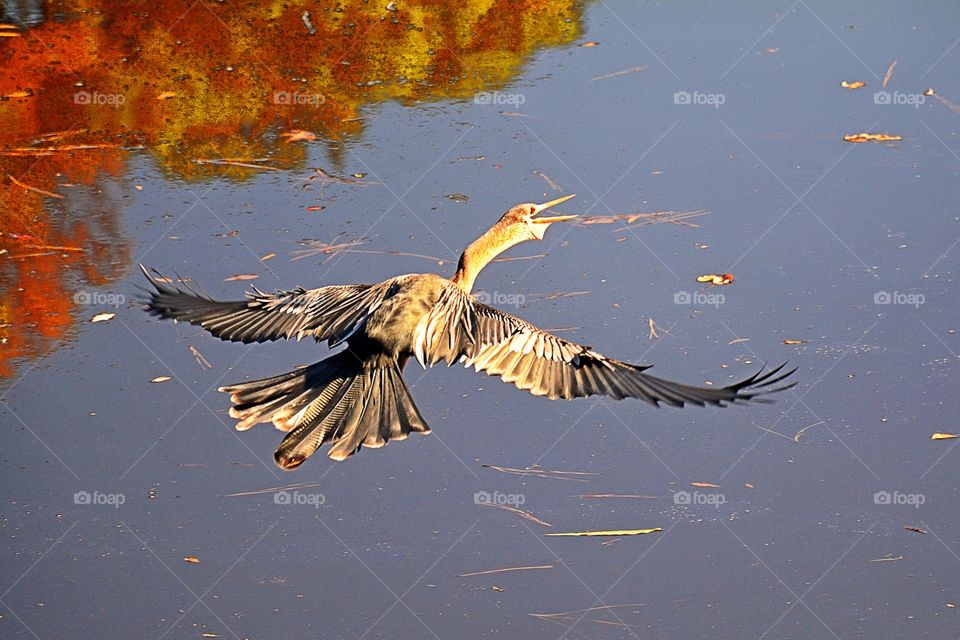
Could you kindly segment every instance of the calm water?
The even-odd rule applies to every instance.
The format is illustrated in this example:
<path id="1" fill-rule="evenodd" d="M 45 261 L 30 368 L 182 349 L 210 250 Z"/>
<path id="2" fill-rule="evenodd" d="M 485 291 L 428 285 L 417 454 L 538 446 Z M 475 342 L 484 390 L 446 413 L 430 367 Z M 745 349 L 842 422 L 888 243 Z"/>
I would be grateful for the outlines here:
<path id="1" fill-rule="evenodd" d="M 801 3 L 663 6 L 651 3 L 465 3 L 457 10 L 400 2 L 393 11 L 361 3 L 309 7 L 278 10 L 166 3 L 149 16 L 106 2 L 85 13 L 18 4 L 0 22 L 33 26 L 1 41 L 3 145 L 7 150 L 85 144 L 105 148 L 1 156 L 4 172 L 59 199 L 4 182 L 0 266 L 4 509 L 0 627 L 3 637 L 257 637 L 798 638 L 955 637 L 960 599 L 960 512 L 956 509 L 958 440 L 930 441 L 934 432 L 957 433 L 960 122 L 960 9 L 949 1 L 913 5 Z M 553 226 L 544 242 L 520 246 L 508 255 L 546 257 L 493 264 L 477 283 L 508 310 L 624 360 L 653 363 L 663 377 L 721 383 L 789 358 L 800 382 L 775 405 L 709 410 L 656 410 L 635 401 L 549 402 L 461 368 L 407 369 L 407 380 L 434 433 L 334 464 L 319 454 L 291 475 L 274 468 L 271 455 L 281 435 L 266 425 L 236 434 L 217 385 L 282 372 L 325 356 L 313 343 L 241 346 L 219 342 L 196 328 L 151 320 L 137 306 L 138 262 L 190 278 L 216 297 L 238 297 L 250 283 L 224 279 L 254 273 L 260 289 L 380 280 L 399 273 L 437 270 L 451 276 L 458 252 L 512 204 L 553 198 L 578 193 L 559 210 L 589 216 L 658 211 L 709 211 L 681 224 Z M 620 538 L 550 538 L 545 532 L 654 528 L 660 533 Z M 304 239 L 354 245 L 364 251 L 297 256 Z M 584 472 L 563 478 L 506 474 L 482 465 Z M 552 528 L 477 503 L 489 497 L 532 513 Z M 864 132 L 903 136 L 894 142 L 850 144 L 842 136 Z M 729 287 L 701 289 L 696 275 L 731 272 Z M 463 573 L 542 564 L 553 568 L 459 577 Z M 198 163 L 227 157 L 277 170 Z M 316 140 L 284 142 L 279 133 L 307 129 Z M 295 484 L 291 493 L 239 494 Z M 367 185 L 324 180 L 313 168 Z M 850 91 L 840 81 L 868 83 Z"/>

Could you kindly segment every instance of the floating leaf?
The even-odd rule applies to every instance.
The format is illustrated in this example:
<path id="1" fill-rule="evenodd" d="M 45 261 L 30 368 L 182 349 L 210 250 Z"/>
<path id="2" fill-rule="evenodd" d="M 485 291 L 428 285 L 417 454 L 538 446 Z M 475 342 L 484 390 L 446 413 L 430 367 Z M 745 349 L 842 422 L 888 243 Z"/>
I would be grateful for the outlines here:
<path id="1" fill-rule="evenodd" d="M 953 439 L 958 438 L 958 435 L 949 433 L 938 432 L 931 435 L 930 440 L 940 440 Z"/>
<path id="2" fill-rule="evenodd" d="M 861 133 L 857 134 L 851 134 L 845 135 L 843 139 L 848 142 L 856 143 L 871 142 L 877 142 L 898 141 L 903 139 L 902 136 L 884 134 Z"/>
<path id="3" fill-rule="evenodd" d="M 163 375 L 152 378 L 149 382 L 152 383 L 162 383 L 167 381 L 172 380 L 172 376 L 166 375 Z"/>
<path id="4" fill-rule="evenodd" d="M 804 344 L 808 342 L 807 340 L 787 339 L 782 341 L 783 344 L 788 345 L 793 345 Z"/>
<path id="5" fill-rule="evenodd" d="M 909 526 L 903 526 L 904 529 L 910 531 L 926 535 L 928 532 L 925 530 L 917 527 Z"/>
<path id="6" fill-rule="evenodd" d="M 246 281 L 256 279 L 260 276 L 254 274 L 238 274 L 224 279 L 227 281 Z"/>
<path id="7" fill-rule="evenodd" d="M 624 530 L 595 531 L 573 532 L 551 533 L 546 533 L 545 536 L 564 537 L 604 536 L 626 536 L 648 534 L 662 531 L 662 528 L 656 526 L 656 528 Z"/>
<path id="8" fill-rule="evenodd" d="M 850 90 L 862 88 L 862 87 L 867 86 L 865 82 L 860 81 L 850 82 L 844 81 L 840 83 L 842 87 Z"/>
<path id="9" fill-rule="evenodd" d="M 272 252 L 270 253 L 265 254 L 259 258 L 259 261 L 263 262 L 269 260 L 273 258 L 278 254 Z"/>
<path id="10" fill-rule="evenodd" d="M 99 322 L 108 321 L 115 317 L 117 315 L 114 313 L 104 312 L 106 313 L 99 313 L 95 315 L 91 318 L 90 322 L 95 323 Z"/>
<path id="11" fill-rule="evenodd" d="M 595 47 L 600 45 L 600 43 L 595 41 L 590 41 L 584 43 L 580 45 L 581 47 L 588 48 Z"/>
<path id="12" fill-rule="evenodd" d="M 192 563 L 196 564 L 200 563 L 200 559 L 198 557 L 194 556 L 186 556 L 185 558 L 184 556 L 184 561 L 188 563 Z"/>
<path id="13" fill-rule="evenodd" d="M 320 211 L 325 209 L 325 206 L 319 205 L 312 205 L 305 208 L 306 211 L 311 212 Z"/>
<path id="14" fill-rule="evenodd" d="M 450 194 L 446 195 L 447 198 L 455 202 L 462 203 L 468 202 L 470 198 L 467 195 L 459 193 Z"/>
<path id="15" fill-rule="evenodd" d="M 734 280 L 734 276 L 729 273 L 724 274 L 705 274 L 697 277 L 697 282 L 708 282 L 712 285 L 718 286 L 731 284 Z"/>
<path id="16" fill-rule="evenodd" d="M 298 141 L 315 141 L 317 137 L 313 132 L 302 130 L 293 130 L 288 132 L 284 132 L 279 135 L 288 143 Z"/>

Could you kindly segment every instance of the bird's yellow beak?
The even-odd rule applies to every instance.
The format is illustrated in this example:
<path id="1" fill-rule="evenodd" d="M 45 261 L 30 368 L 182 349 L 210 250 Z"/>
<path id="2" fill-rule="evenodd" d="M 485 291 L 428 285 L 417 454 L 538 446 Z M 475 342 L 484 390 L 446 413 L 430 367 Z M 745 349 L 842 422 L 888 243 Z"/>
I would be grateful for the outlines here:
<path id="1" fill-rule="evenodd" d="M 572 194 L 541 204 L 534 205 L 534 211 L 533 215 L 536 215 L 543 211 L 568 200 L 574 197 L 577 194 Z M 555 222 L 567 220 L 577 217 L 576 215 L 561 215 L 563 216 L 558 216 L 535 218 L 530 219 L 531 222 L 536 223 L 549 224 Z"/>

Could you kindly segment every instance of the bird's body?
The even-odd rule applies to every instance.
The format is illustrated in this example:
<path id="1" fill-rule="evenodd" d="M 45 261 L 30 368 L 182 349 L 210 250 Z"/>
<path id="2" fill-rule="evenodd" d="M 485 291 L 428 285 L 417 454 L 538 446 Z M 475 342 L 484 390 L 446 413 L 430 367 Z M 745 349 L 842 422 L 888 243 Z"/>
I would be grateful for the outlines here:
<path id="1" fill-rule="evenodd" d="M 243 301 L 219 302 L 189 289 L 168 285 L 143 269 L 154 288 L 147 306 L 153 314 L 202 326 L 220 339 L 250 343 L 310 336 L 333 347 L 345 342 L 347 348 L 315 364 L 279 376 L 222 387 L 235 404 L 230 411 L 241 431 L 261 422 L 270 422 L 287 434 L 274 456 L 282 468 L 294 469 L 325 443 L 332 443 L 327 455 L 341 461 L 363 447 L 376 448 L 414 432 L 429 433 L 429 427 L 418 411 L 402 377 L 403 368 L 412 356 L 425 367 L 444 360 L 448 365 L 459 361 L 540 396 L 569 399 L 601 394 L 617 399 L 635 397 L 656 405 L 661 402 L 674 406 L 735 403 L 750 400 L 793 385 L 775 386 L 793 372 L 781 373 L 782 366 L 722 388 L 696 387 L 665 380 L 644 372 L 650 367 L 621 362 L 544 331 L 519 318 L 478 302 L 470 294 L 477 275 L 495 256 L 524 240 L 540 240 L 549 224 L 574 216 L 533 217 L 544 209 L 564 201 L 568 196 L 542 205 L 518 205 L 465 250 L 452 280 L 433 274 L 405 274 L 371 285 L 334 285 L 311 290 L 298 289 L 269 294 L 256 289 Z"/>

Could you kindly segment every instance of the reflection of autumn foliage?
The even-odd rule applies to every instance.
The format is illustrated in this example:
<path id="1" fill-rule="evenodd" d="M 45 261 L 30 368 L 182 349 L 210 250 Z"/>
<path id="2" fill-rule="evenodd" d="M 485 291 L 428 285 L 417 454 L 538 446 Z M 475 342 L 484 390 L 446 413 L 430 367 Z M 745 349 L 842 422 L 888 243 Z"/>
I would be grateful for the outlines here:
<path id="1" fill-rule="evenodd" d="M 353 0 L 303 3 L 107 2 L 56 3 L 43 22 L 15 37 L 0 37 L 0 149 L 0 240 L 0 341 L 0 376 L 10 376 L 12 358 L 43 353 L 49 341 L 62 337 L 71 324 L 74 292 L 84 286 L 106 285 L 125 271 L 129 257 L 128 243 L 121 238 L 118 218 L 105 197 L 89 208 L 100 212 L 95 219 L 78 220 L 69 213 L 80 194 L 96 194 L 99 175 L 122 176 L 131 147 L 145 147 L 167 174 L 191 181 L 216 177 L 247 178 L 253 170 L 197 164 L 199 158 L 267 159 L 273 167 L 297 168 L 305 161 L 305 145 L 283 143 L 276 134 L 289 128 L 313 131 L 333 152 L 362 133 L 364 106 L 382 101 L 417 102 L 467 98 L 479 91 L 503 88 L 535 49 L 570 42 L 579 36 L 579 5 L 568 0 L 464 0 L 455 3 L 421 0 L 394 3 Z M 34 150 L 70 144 L 108 147 L 38 154 Z M 66 197 L 62 200 L 18 186 L 10 176 L 29 186 Z M 0 12 L 0 22 L 16 22 Z"/>

